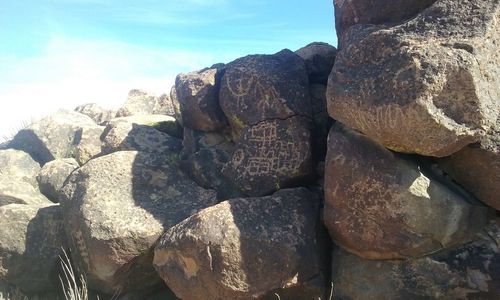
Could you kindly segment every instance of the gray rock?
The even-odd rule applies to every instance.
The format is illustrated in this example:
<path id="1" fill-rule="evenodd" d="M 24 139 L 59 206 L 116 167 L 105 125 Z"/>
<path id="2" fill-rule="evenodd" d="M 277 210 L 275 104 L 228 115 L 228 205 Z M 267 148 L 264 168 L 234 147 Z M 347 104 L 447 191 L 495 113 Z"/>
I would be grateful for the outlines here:
<path id="1" fill-rule="evenodd" d="M 71 253 L 77 268 L 86 274 L 90 287 L 111 295 L 118 291 L 125 293 L 147 289 L 158 283 L 159 279 L 152 267 L 152 248 L 156 241 L 164 231 L 200 210 L 216 203 L 214 191 L 202 189 L 180 171 L 172 154 L 154 155 L 144 152 L 120 151 L 91 160 L 71 175 L 62 190 L 61 202 L 63 209 L 67 234 L 71 241 Z"/>
<path id="2" fill-rule="evenodd" d="M 165 94 L 160 95 L 160 96 L 154 108 L 153 113 L 156 114 L 172 116 L 175 116 L 175 111 L 174 104 L 171 99 L 169 95 L 164 93 Z"/>
<path id="3" fill-rule="evenodd" d="M 164 95 L 158 97 L 145 91 L 141 90 L 134 89 L 129 92 L 127 99 L 124 105 L 117 111 L 116 117 L 123 117 L 135 115 L 139 114 L 160 114 L 165 113 L 171 110 L 171 102 L 168 96 Z"/>
<path id="4" fill-rule="evenodd" d="M 75 111 L 83 114 L 88 116 L 94 120 L 96 124 L 100 125 L 104 125 L 105 124 L 116 116 L 117 111 L 110 109 L 106 109 L 95 103 L 88 103 L 78 106 L 75 110 Z"/>
<path id="5" fill-rule="evenodd" d="M 497 299 L 500 292 L 500 233 L 498 223 L 489 227 L 473 242 L 445 252 L 428 257 L 413 260 L 385 261 L 375 261 L 363 259 L 339 249 L 333 251 L 332 264 L 332 280 L 334 284 L 334 299 L 345 300 L 379 300 L 392 299 L 396 300 L 417 299 Z"/>
<path id="6" fill-rule="evenodd" d="M 102 135 L 104 134 L 105 126 L 97 126 L 95 127 L 88 127 L 82 128 L 78 130 L 78 134 L 80 137 L 78 144 L 77 144 L 74 157 L 80 165 L 82 165 L 91 159 L 95 157 L 101 153 L 102 149 Z"/>
<path id="7" fill-rule="evenodd" d="M 219 98 L 220 80 L 224 70 L 212 69 L 205 69 L 193 72 L 179 74 L 176 78 L 175 90 L 176 92 L 176 100 L 179 102 L 183 126 L 202 131 L 216 131 L 226 126 L 227 122 L 219 104 Z"/>
<path id="8" fill-rule="evenodd" d="M 31 184 L 27 182 L 6 177 L 0 177 L 0 206 L 11 204 L 17 204 L 40 205 L 46 205 L 51 204 L 51 201 L 41 194 L 39 190 L 34 188 Z"/>
<path id="9" fill-rule="evenodd" d="M 324 222 L 333 240 L 345 249 L 362 257 L 372 259 L 393 259 L 423 256 L 466 242 L 486 224 L 488 211 L 486 207 L 469 203 L 472 199 L 467 198 L 447 187 L 436 178 L 425 173 L 414 160 L 392 152 L 372 141 L 365 136 L 335 124 L 328 138 L 328 151 L 325 169 L 325 199 Z"/>
<path id="10" fill-rule="evenodd" d="M 309 77 L 309 82 L 314 83 L 322 84 L 326 85 L 328 80 L 329 75 L 333 67 L 337 50 L 336 48 L 326 43 L 318 42 L 314 42 L 294 52 L 298 55 L 305 61 L 307 70 Z"/>
<path id="11" fill-rule="evenodd" d="M 361 132 L 394 151 L 441 157 L 451 155 L 467 145 L 478 141 L 496 123 L 500 108 L 500 76 L 498 46 L 500 39 L 498 20 L 500 4 L 497 0 L 479 0 L 469 1 L 439 0 L 416 17 L 400 25 L 392 27 L 367 25 L 352 26 L 346 33 L 345 46 L 337 54 L 334 68 L 329 79 L 327 95 L 329 113 L 335 119 Z M 392 2 L 383 1 L 395 6 Z"/>
<path id="12" fill-rule="evenodd" d="M 59 263 L 59 257 L 63 244 L 62 214 L 59 205 L 41 206 L 14 204 L 0 206 L 0 280 L 20 288 L 23 292 L 30 293 L 42 292 L 53 289 L 57 283 L 56 269 Z"/>
<path id="13" fill-rule="evenodd" d="M 52 161 L 45 164 L 38 174 L 36 178 L 38 182 L 41 193 L 54 202 L 59 202 L 59 193 L 64 183 L 69 176 L 75 169 L 79 167 L 78 163 L 75 159 L 71 158 L 64 159 L 57 159 Z"/>
<path id="14" fill-rule="evenodd" d="M 295 289 L 295 299 L 316 299 L 323 296 L 324 286 L 322 268 L 325 262 L 320 254 L 322 238 L 318 231 L 319 225 L 319 199 L 305 188 L 282 190 L 269 197 L 232 199 L 203 210 L 168 230 L 155 248 L 154 265 L 157 271 L 166 283 L 178 297 L 188 300 L 195 299 L 258 299 L 270 292 L 285 293 L 289 289 Z"/>
<path id="15" fill-rule="evenodd" d="M 182 116 L 180 106 L 178 99 L 175 85 L 171 87 L 170 94 L 170 99 L 172 103 L 172 108 L 174 112 L 174 115 L 173 115 L 178 122 L 182 125 Z"/>
<path id="16" fill-rule="evenodd" d="M 123 122 L 112 125 L 108 125 L 105 131 L 103 139 L 102 154 L 108 154 L 113 152 L 130 150 L 141 151 L 152 153 L 162 153 L 167 151 L 180 152 L 182 145 L 181 140 L 173 137 L 163 132 L 157 130 L 150 126 Z"/>
<path id="17" fill-rule="evenodd" d="M 65 158 L 74 157 L 76 145 L 81 141 L 81 128 L 93 128 L 98 127 L 90 117 L 76 112 L 61 110 L 34 123 L 17 133 L 9 145 L 12 148 L 24 151 L 30 154 L 32 158 L 42 165 L 56 158 Z"/>
<path id="18" fill-rule="evenodd" d="M 38 185 L 35 178 L 40 170 L 40 164 L 33 160 L 29 154 L 23 151 L 16 150 L 12 149 L 7 149 L 5 150 L 0 150 L 0 178 L 5 178 L 11 180 L 18 180 L 23 181 L 29 183 L 36 189 L 38 189 Z"/>
<path id="19" fill-rule="evenodd" d="M 114 118 L 110 121 L 108 125 L 115 125 L 119 123 L 130 123 L 140 125 L 145 125 L 149 126 L 154 127 L 163 123 L 169 123 L 176 124 L 176 119 L 171 116 L 154 114 L 137 114 L 131 116 Z"/>

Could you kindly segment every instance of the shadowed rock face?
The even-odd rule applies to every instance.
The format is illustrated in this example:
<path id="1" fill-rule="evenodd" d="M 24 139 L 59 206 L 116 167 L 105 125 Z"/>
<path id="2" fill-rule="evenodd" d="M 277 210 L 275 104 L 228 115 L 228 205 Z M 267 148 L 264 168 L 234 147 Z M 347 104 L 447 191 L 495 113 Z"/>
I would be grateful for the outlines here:
<path id="1" fill-rule="evenodd" d="M 27 152 L 38 162 L 42 165 L 56 158 L 67 158 L 75 156 L 76 147 L 79 143 L 81 139 L 82 128 L 99 128 L 91 118 L 85 115 L 76 112 L 60 110 L 56 113 L 46 117 L 32 124 L 26 128 L 18 132 L 11 142 L 9 143 L 9 147 Z"/>
<path id="2" fill-rule="evenodd" d="M 65 159 L 57 159 L 45 164 L 38 174 L 36 178 L 39 184 L 40 190 L 44 195 L 54 202 L 59 202 L 59 192 L 63 185 L 66 180 L 69 176 L 75 169 L 79 167 L 78 163 L 75 159 L 71 158 Z"/>
<path id="3" fill-rule="evenodd" d="M 40 292 L 53 289 L 57 279 L 54 273 L 59 263 L 59 257 L 63 244 L 63 232 L 61 211 L 58 205 L 43 206 L 19 204 L 0 206 L 0 280 L 19 287 L 24 292 Z"/>
<path id="4" fill-rule="evenodd" d="M 415 16 L 418 13 L 435 2 L 437 0 L 334 0 L 336 28 L 337 35 L 339 38 L 339 45 L 344 46 L 342 37 L 348 28 L 356 24 L 380 24 L 397 23 Z"/>
<path id="5" fill-rule="evenodd" d="M 179 103 L 180 111 L 183 126 L 196 130 L 205 131 L 216 131 L 226 126 L 227 122 L 219 104 L 219 94 L 220 82 L 224 69 L 210 68 L 195 72 L 179 74 L 176 78 L 175 91 L 176 95 L 176 99 Z"/>
<path id="6" fill-rule="evenodd" d="M 313 172 L 311 146 L 311 125 L 307 119 L 298 116 L 282 120 L 264 121 L 254 126 L 247 127 L 243 132 L 242 137 L 236 144 L 236 149 L 230 160 L 224 167 L 222 171 L 225 176 L 233 181 L 243 193 L 253 196 L 262 196 L 285 187 L 289 187 L 302 181 L 307 182 L 312 176 Z"/>
<path id="7" fill-rule="evenodd" d="M 72 174 L 63 188 L 61 200 L 68 237 L 71 241 L 72 256 L 78 268 L 87 275 L 90 287 L 111 294 L 120 291 L 124 292 L 143 290 L 155 285 L 160 281 L 152 267 L 152 247 L 161 234 L 167 229 L 200 210 L 216 203 L 214 191 L 202 189 L 189 179 L 177 168 L 176 155 L 171 154 L 155 155 L 150 153 L 129 151 L 120 151 L 112 154 L 93 159 Z"/>
<path id="8" fill-rule="evenodd" d="M 29 154 L 23 151 L 16 150 L 12 149 L 7 149 L 5 150 L 0 150 L 0 178 L 5 179 L 12 181 L 23 181 L 29 183 L 33 188 L 38 189 L 38 185 L 35 178 L 40 170 L 40 164 L 33 160 Z"/>
<path id="9" fill-rule="evenodd" d="M 330 73 L 333 67 L 337 50 L 336 48 L 326 43 L 318 42 L 314 42 L 294 52 L 298 55 L 305 61 L 310 83 L 326 84 Z"/>
<path id="10" fill-rule="evenodd" d="M 500 125 L 497 121 L 497 130 L 490 133 L 479 141 L 481 142 L 466 147 L 449 157 L 441 160 L 440 165 L 450 176 L 479 199 L 496 210 L 500 210 Z"/>
<path id="11" fill-rule="evenodd" d="M 352 26 L 345 34 L 345 45 L 337 55 L 335 65 L 329 79 L 327 96 L 330 116 L 364 133 L 374 140 L 395 151 L 441 157 L 450 155 L 467 145 L 476 141 L 495 125 L 499 112 L 500 84 L 498 44 L 500 40 L 499 26 L 500 3 L 496 0 L 458 1 L 449 0 L 439 0 L 410 21 L 394 27 L 363 25 Z"/>
<path id="12" fill-rule="evenodd" d="M 276 293 L 283 294 L 288 289 L 295 289 L 295 299 L 316 299 L 323 296 L 324 289 L 323 274 L 321 269 L 324 264 L 320 254 L 322 242 L 318 236 L 319 220 L 317 216 L 319 209 L 319 201 L 314 194 L 303 188 L 280 191 L 271 196 L 260 198 L 244 198 L 232 199 L 203 210 L 180 223 L 166 232 L 155 249 L 154 265 L 157 271 L 167 284 L 180 298 L 188 300 L 200 299 L 256 299 L 276 289 L 281 289 Z"/>
<path id="13" fill-rule="evenodd" d="M 284 50 L 273 55 L 251 55 L 236 60 L 226 65 L 226 70 L 221 82 L 220 97 L 220 104 L 230 124 L 236 138 L 240 137 L 244 127 L 255 125 L 263 121 L 277 119 L 286 119 L 293 116 L 299 115 L 311 118 L 312 113 L 310 103 L 308 89 L 308 76 L 304 61 L 296 54 L 288 50 Z"/>
<path id="14" fill-rule="evenodd" d="M 335 288 L 334 299 L 347 300 L 378 300 L 393 299 L 397 300 L 412 299 L 497 299 L 500 292 L 500 251 L 499 247 L 500 237 L 498 222 L 487 227 L 473 242 L 439 254 L 419 259 L 399 261 L 375 261 L 363 259 L 339 249 L 334 250 L 332 260 L 332 279 Z"/>
<path id="15" fill-rule="evenodd" d="M 454 192 L 438 181 L 422 173 L 416 163 L 405 159 L 373 142 L 365 136 L 335 124 L 331 131 L 328 140 L 329 145 L 325 169 L 325 200 L 324 221 L 333 240 L 349 251 L 368 259 L 392 259 L 423 256 L 467 241 L 484 226 L 487 220 L 487 208 L 469 204 L 464 197 Z"/>

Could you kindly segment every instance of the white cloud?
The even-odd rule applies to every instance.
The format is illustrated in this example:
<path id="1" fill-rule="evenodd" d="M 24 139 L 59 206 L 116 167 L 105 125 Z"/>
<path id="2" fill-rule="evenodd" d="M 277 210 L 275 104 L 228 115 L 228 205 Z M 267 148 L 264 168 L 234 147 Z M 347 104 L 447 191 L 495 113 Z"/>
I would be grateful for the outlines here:
<path id="1" fill-rule="evenodd" d="M 169 91 L 177 73 L 199 69 L 215 62 L 215 58 L 208 54 L 170 49 L 152 49 L 120 42 L 102 41 L 88 41 L 57 37 L 51 40 L 46 48 L 38 55 L 23 60 L 15 57 L 3 58 L 0 64 L 0 137 L 7 135 L 19 127 L 21 123 L 47 114 L 61 108 L 72 109 L 78 105 L 89 102 L 95 102 L 108 107 L 118 107 L 123 103 L 129 90 L 135 88 L 140 88 L 158 94 Z"/>

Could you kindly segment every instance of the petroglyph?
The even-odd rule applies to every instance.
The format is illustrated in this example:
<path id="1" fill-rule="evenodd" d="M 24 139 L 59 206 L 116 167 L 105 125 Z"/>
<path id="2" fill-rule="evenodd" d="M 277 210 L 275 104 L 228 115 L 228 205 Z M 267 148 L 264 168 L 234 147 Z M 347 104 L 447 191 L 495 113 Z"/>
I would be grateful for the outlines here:
<path id="1" fill-rule="evenodd" d="M 85 264 L 86 268 L 90 269 L 90 258 L 88 250 L 84 239 L 83 234 L 80 230 L 76 230 L 73 237 L 74 245 L 80 256 Z"/>

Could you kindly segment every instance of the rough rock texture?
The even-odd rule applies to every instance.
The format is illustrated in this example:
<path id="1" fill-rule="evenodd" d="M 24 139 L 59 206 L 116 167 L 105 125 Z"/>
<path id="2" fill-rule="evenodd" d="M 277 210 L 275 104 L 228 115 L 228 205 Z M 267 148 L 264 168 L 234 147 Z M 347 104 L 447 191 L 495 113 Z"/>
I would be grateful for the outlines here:
<path id="1" fill-rule="evenodd" d="M 312 107 L 313 111 L 313 117 L 314 129 L 312 133 L 312 137 L 313 157 L 315 161 L 324 161 L 327 149 L 327 137 L 330 129 L 334 122 L 328 114 L 327 109 L 326 92 L 327 88 L 326 85 L 318 84 L 311 84 L 310 88 L 311 102 Z"/>
<path id="2" fill-rule="evenodd" d="M 14 204 L 45 205 L 51 204 L 50 200 L 41 194 L 39 190 L 34 188 L 30 183 L 20 180 L 12 179 L 8 177 L 0 176 L 0 207 L 9 204 Z"/>
<path id="3" fill-rule="evenodd" d="M 57 283 L 57 278 L 54 273 L 59 262 L 59 257 L 63 244 L 62 217 L 59 205 L 40 206 L 17 204 L 11 204 L 0 207 L 0 280 L 16 286 L 25 292 L 41 292 L 55 288 L 53 283 Z"/>
<path id="4" fill-rule="evenodd" d="M 312 83 L 326 84 L 330 73 L 333 67 L 337 50 L 336 48 L 326 43 L 318 42 L 314 42 L 294 52 L 298 55 L 305 61 L 307 70 L 309 77 L 309 81 Z"/>
<path id="5" fill-rule="evenodd" d="M 122 151 L 93 159 L 72 174 L 63 188 L 61 202 L 68 236 L 71 240 L 72 255 L 77 267 L 86 273 L 88 281 L 91 287 L 107 293 L 112 294 L 118 290 L 123 292 L 143 290 L 154 285 L 159 280 L 152 267 L 152 256 L 151 247 L 165 230 L 200 210 L 215 203 L 215 191 L 202 189 L 180 172 L 175 162 L 167 152 L 163 155 L 153 155 L 143 152 Z"/>
<path id="6" fill-rule="evenodd" d="M 30 155 L 25 152 L 17 150 L 11 149 L 4 150 L 0 150 L 0 178 L 19 181 L 24 181 L 31 184 L 35 189 L 38 189 L 38 185 L 35 178 L 40 170 L 40 166 L 37 162 L 32 159 Z"/>
<path id="7" fill-rule="evenodd" d="M 102 148 L 103 154 L 107 154 L 118 151 L 132 150 L 148 152 L 164 153 L 169 151 L 180 152 L 182 145 L 182 141 L 163 132 L 157 130 L 150 126 L 134 124 L 134 123 L 121 122 L 113 125 L 108 125 L 105 131 Z"/>
<path id="8" fill-rule="evenodd" d="M 437 0 L 334 0 L 336 31 L 339 38 L 339 45 L 343 46 L 342 38 L 346 30 L 350 27 L 356 24 L 376 24 L 397 23 L 415 16 L 421 11 L 435 2 Z"/>
<path id="9" fill-rule="evenodd" d="M 220 98 L 220 104 L 230 124 L 236 138 L 240 137 L 243 130 L 246 126 L 253 126 L 263 121 L 277 119 L 286 119 L 298 115 L 311 117 L 311 111 L 308 87 L 308 76 L 304 61 L 297 55 L 289 50 L 284 50 L 273 55 L 251 55 L 236 60 L 226 65 L 225 73 L 221 81 Z"/>
<path id="10" fill-rule="evenodd" d="M 101 125 L 105 124 L 106 123 L 110 120 L 114 118 L 117 112 L 117 111 L 110 109 L 106 109 L 95 103 L 88 103 L 79 106 L 75 108 L 75 111 L 88 116 L 95 121 L 96 124 Z"/>
<path id="11" fill-rule="evenodd" d="M 154 126 L 159 125 L 163 123 L 171 123 L 175 124 L 176 120 L 172 116 L 153 114 L 138 114 L 133 116 L 121 117 L 115 118 L 110 121 L 108 125 L 115 125 L 119 123 L 130 123 L 140 125 Z"/>
<path id="12" fill-rule="evenodd" d="M 450 176 L 479 199 L 497 210 L 500 210 L 500 124 L 497 126 L 498 130 L 490 133 L 477 144 L 470 145 L 464 148 L 450 157 L 442 160 L 441 165 Z"/>
<path id="13" fill-rule="evenodd" d="M 175 109 L 171 99 L 169 95 L 164 93 L 165 94 L 160 95 L 159 99 L 154 108 L 154 114 L 173 116 L 175 115 Z"/>
<path id="14" fill-rule="evenodd" d="M 176 87 L 174 84 L 171 88 L 170 93 L 170 99 L 172 104 L 172 108 L 174 112 L 173 116 L 174 116 L 177 121 L 182 125 L 182 116 L 180 106 L 180 104 L 177 97 Z"/>
<path id="15" fill-rule="evenodd" d="M 220 81 L 223 71 L 216 68 L 209 68 L 194 72 L 179 74 L 176 78 L 175 91 L 176 89 L 176 98 L 180 105 L 183 126 L 193 129 L 203 131 L 216 131 L 226 126 L 227 122 L 219 104 L 219 95 Z"/>
<path id="16" fill-rule="evenodd" d="M 422 173 L 417 164 L 384 148 L 359 133 L 334 125 L 328 138 L 329 145 L 325 169 L 325 199 L 324 222 L 334 240 L 344 248 L 362 257 L 373 259 L 393 259 L 409 257 L 417 257 L 435 252 L 448 247 L 468 241 L 487 222 L 487 208 L 469 204 L 465 198 L 449 189 L 437 180 Z"/>
<path id="17" fill-rule="evenodd" d="M 95 127 L 91 127 L 81 128 L 78 132 L 79 137 L 80 135 L 80 140 L 76 148 L 74 157 L 80 165 L 82 165 L 102 152 L 102 143 L 101 139 L 104 132 L 105 128 L 104 126 L 97 126 Z"/>
<path id="18" fill-rule="evenodd" d="M 346 300 L 379 300 L 392 299 L 396 300 L 417 299 L 497 299 L 500 294 L 500 231 L 497 223 L 488 228 L 473 242 L 440 254 L 414 260 L 396 261 L 373 261 L 363 259 L 339 249 L 333 251 L 332 266 L 332 280 L 335 286 L 333 299 Z"/>
<path id="19" fill-rule="evenodd" d="M 164 94 L 158 97 L 145 91 L 141 90 L 134 89 L 129 92 L 127 99 L 124 105 L 117 111 L 116 117 L 123 117 L 140 114 L 166 114 L 171 111 L 173 111 L 172 104 L 168 96 Z"/>
<path id="20" fill-rule="evenodd" d="M 242 198 L 229 200 L 215 206 L 205 209 L 168 230 L 161 239 L 155 250 L 154 264 L 157 271 L 171 289 L 182 299 L 253 299 L 279 288 L 291 288 L 298 287 L 294 299 L 316 299 L 323 296 L 323 276 L 321 268 L 324 263 L 321 258 L 319 246 L 321 242 L 318 238 L 319 218 L 319 200 L 305 188 L 297 189 L 281 190 L 272 196 L 260 198 Z"/>
<path id="21" fill-rule="evenodd" d="M 98 127 L 90 117 L 76 112 L 61 110 L 36 122 L 18 132 L 10 143 L 9 147 L 27 152 L 37 161 L 42 165 L 56 158 L 66 158 L 74 156 L 75 146 L 80 142 L 81 136 L 82 128 L 94 127 Z"/>
<path id="22" fill-rule="evenodd" d="M 403 24 L 392 27 L 366 25 L 353 26 L 346 32 L 345 47 L 337 54 L 334 68 L 329 79 L 328 90 L 329 112 L 332 117 L 362 132 L 392 150 L 441 157 L 450 155 L 467 145 L 476 141 L 496 122 L 500 108 L 500 56 L 498 50 L 500 40 L 499 25 L 500 3 L 496 0 L 457 1 L 453 0 L 439 0 L 415 18 Z M 396 8 L 392 2 L 383 1 Z"/>
<path id="23" fill-rule="evenodd" d="M 311 125 L 308 120 L 299 116 L 279 120 L 263 121 L 254 126 L 246 127 L 240 139 L 236 144 L 236 148 L 230 160 L 224 167 L 222 172 L 229 179 L 245 194 L 252 196 L 260 196 L 269 194 L 279 189 L 307 183 L 315 175 L 312 163 L 311 140 Z"/>
<path id="24" fill-rule="evenodd" d="M 52 161 L 45 164 L 36 177 L 36 179 L 38 182 L 41 193 L 42 193 L 53 202 L 59 202 L 59 192 L 62 187 L 65 181 L 74 170 L 79 167 L 78 163 L 75 159 L 71 158 L 67 158 L 65 159 L 57 159 Z"/>

